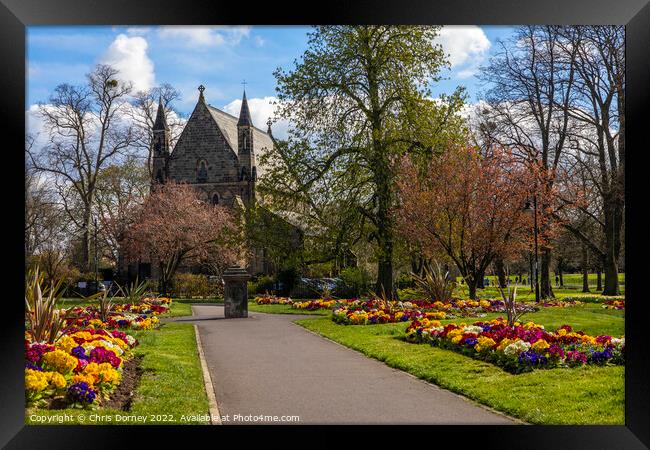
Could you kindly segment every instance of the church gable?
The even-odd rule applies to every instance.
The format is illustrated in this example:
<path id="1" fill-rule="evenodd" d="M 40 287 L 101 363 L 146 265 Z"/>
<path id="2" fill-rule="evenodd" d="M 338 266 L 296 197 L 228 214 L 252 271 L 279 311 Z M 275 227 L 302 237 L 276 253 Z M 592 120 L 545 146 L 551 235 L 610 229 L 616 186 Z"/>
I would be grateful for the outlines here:
<path id="1" fill-rule="evenodd" d="M 204 101 L 201 98 L 197 105 L 180 136 L 169 161 L 169 175 L 171 179 L 179 182 L 204 183 L 213 183 L 234 182 L 238 181 L 239 167 L 238 157 L 227 136 L 218 126 Z"/>

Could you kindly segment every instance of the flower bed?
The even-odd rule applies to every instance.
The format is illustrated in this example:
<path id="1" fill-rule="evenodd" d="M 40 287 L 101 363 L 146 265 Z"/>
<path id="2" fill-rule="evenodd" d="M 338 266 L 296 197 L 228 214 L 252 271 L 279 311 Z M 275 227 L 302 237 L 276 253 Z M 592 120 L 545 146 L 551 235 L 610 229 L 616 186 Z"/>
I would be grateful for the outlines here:
<path id="1" fill-rule="evenodd" d="M 259 305 L 278 304 L 293 304 L 293 300 L 288 297 L 283 297 L 271 296 L 267 295 L 265 296 L 261 296 L 255 297 L 254 301 Z"/>
<path id="2" fill-rule="evenodd" d="M 445 303 L 439 301 L 433 302 L 418 300 L 402 302 L 396 301 L 385 301 L 377 299 L 371 299 L 366 301 L 356 300 L 351 300 L 346 304 L 337 304 L 333 306 L 333 314 L 332 318 L 336 323 L 349 325 L 390 323 L 407 321 L 420 318 L 439 319 L 468 316 L 473 316 L 490 312 L 500 312 L 506 310 L 503 301 L 493 300 L 456 300 Z M 530 305 L 518 304 L 517 311 L 535 311 L 536 307 Z"/>
<path id="3" fill-rule="evenodd" d="M 537 368 L 574 367 L 589 364 L 599 365 L 612 364 L 619 365 L 624 363 L 625 339 L 608 336 L 590 336 L 580 331 L 574 332 L 569 325 L 564 325 L 554 332 L 547 332 L 544 327 L 531 322 L 524 324 L 515 323 L 515 327 L 509 327 L 504 319 L 500 318 L 487 322 L 477 321 L 471 325 L 461 324 L 450 324 L 442 326 L 439 321 L 424 319 L 414 320 L 406 330 L 406 340 L 415 343 L 427 343 L 442 348 L 453 350 L 472 357 L 493 363 L 512 373 L 521 373 Z"/>
<path id="4" fill-rule="evenodd" d="M 138 344 L 135 338 L 119 330 L 87 329 L 70 329 L 53 344 L 33 343 L 26 335 L 25 346 L 25 389 L 27 406 L 41 407 L 66 406 L 95 408 L 109 397 L 121 380 L 124 361 L 132 357 L 131 350 Z"/>
<path id="5" fill-rule="evenodd" d="M 557 300 L 555 301 L 551 301 L 543 302 L 540 306 L 547 307 L 558 308 L 562 308 L 578 306 L 583 306 L 584 304 L 585 303 L 577 300 L 564 301 L 566 300 Z"/>
<path id="6" fill-rule="evenodd" d="M 143 329 L 145 330 L 152 329 L 159 325 L 159 320 L 156 313 L 145 314 L 113 311 L 108 316 L 106 321 L 101 321 L 99 309 L 94 306 L 83 307 L 75 307 L 66 311 L 66 325 L 71 326 L 95 329 Z"/>
<path id="7" fill-rule="evenodd" d="M 607 309 L 624 310 L 625 308 L 625 300 L 608 300 L 603 303 L 603 308 Z"/>

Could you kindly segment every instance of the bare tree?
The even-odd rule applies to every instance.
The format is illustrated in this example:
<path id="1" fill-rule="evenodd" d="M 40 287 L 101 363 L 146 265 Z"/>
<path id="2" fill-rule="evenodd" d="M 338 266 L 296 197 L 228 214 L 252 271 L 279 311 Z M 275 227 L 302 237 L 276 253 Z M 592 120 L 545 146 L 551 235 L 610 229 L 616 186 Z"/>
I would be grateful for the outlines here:
<path id="1" fill-rule="evenodd" d="M 128 110 L 128 114 L 134 125 L 140 131 L 137 135 L 138 139 L 134 142 L 134 146 L 142 150 L 146 157 L 149 176 L 152 177 L 152 153 L 153 129 L 159 103 L 162 104 L 165 111 L 166 122 L 170 129 L 170 145 L 173 147 L 183 128 L 185 121 L 181 118 L 179 113 L 173 107 L 173 102 L 180 97 L 180 92 L 171 85 L 166 83 L 145 91 L 139 91 L 133 94 L 132 107 Z"/>
<path id="2" fill-rule="evenodd" d="M 567 133 L 571 124 L 567 110 L 572 98 L 575 76 L 572 60 L 576 52 L 560 53 L 560 42 L 563 37 L 561 26 L 521 26 L 509 41 L 500 42 L 501 48 L 482 71 L 481 79 L 492 86 L 487 92 L 488 109 L 485 113 L 485 122 L 480 129 L 483 139 L 489 144 L 496 142 L 506 147 L 518 149 L 521 157 L 529 161 L 541 163 L 542 168 L 552 173 L 556 170 L 567 143 Z M 551 247 L 545 243 L 541 245 L 541 298 L 553 297 L 550 277 Z M 549 211 L 550 205 L 542 204 L 539 211 Z M 548 182 L 553 184 L 553 177 L 548 177 Z"/>
<path id="3" fill-rule="evenodd" d="M 603 264 L 605 275 L 604 295 L 619 295 L 618 260 L 621 253 L 625 199 L 625 91 L 625 41 L 624 28 L 620 26 L 598 26 L 594 27 L 572 27 L 564 29 L 562 52 L 576 54 L 572 64 L 576 72 L 575 97 L 565 111 L 579 124 L 572 138 L 574 160 L 586 175 L 600 201 L 601 214 L 583 209 L 583 213 L 601 228 L 604 238 L 601 245 L 595 240 L 573 227 L 569 229 L 584 242 Z"/>
<path id="4" fill-rule="evenodd" d="M 100 170 L 117 157 L 131 150 L 137 136 L 135 128 L 123 120 L 122 113 L 127 105 L 126 100 L 132 88 L 131 84 L 118 81 L 118 71 L 110 66 L 99 64 L 87 76 L 87 84 L 83 86 L 73 86 L 69 84 L 61 84 L 56 87 L 47 104 L 39 104 L 39 114 L 43 119 L 49 135 L 49 143 L 40 149 L 27 148 L 27 153 L 30 163 L 36 171 L 48 175 L 61 195 L 64 209 L 77 230 L 82 233 L 82 269 L 89 270 L 89 235 L 93 205 L 95 199 L 97 176 Z"/>

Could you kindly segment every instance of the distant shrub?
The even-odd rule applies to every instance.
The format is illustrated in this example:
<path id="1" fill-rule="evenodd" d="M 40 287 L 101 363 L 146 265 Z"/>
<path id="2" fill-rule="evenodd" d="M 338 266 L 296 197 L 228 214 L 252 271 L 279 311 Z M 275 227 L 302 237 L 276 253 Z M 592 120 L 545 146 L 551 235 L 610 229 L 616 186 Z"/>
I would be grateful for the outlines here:
<path id="1" fill-rule="evenodd" d="M 369 274 L 361 268 L 352 267 L 341 270 L 339 277 L 341 281 L 333 291 L 333 296 L 341 298 L 354 298 L 362 296 L 366 294 L 370 286 L 371 279 Z"/>
<path id="2" fill-rule="evenodd" d="M 300 278 L 300 274 L 296 268 L 289 268 L 282 271 L 278 273 L 278 281 L 281 285 L 281 289 L 278 295 L 283 296 L 289 296 L 290 293 L 297 284 Z"/>
<path id="3" fill-rule="evenodd" d="M 406 288 L 397 290 L 398 296 L 400 300 L 421 300 L 427 297 L 426 296 L 423 290 L 416 288 L 408 287 Z"/>
<path id="4" fill-rule="evenodd" d="M 179 273 L 174 277 L 172 293 L 174 297 L 188 298 L 197 297 L 210 297 L 216 295 L 216 287 L 213 282 L 211 283 L 207 275 L 186 273 Z"/>
<path id="5" fill-rule="evenodd" d="M 249 295 L 259 295 L 264 294 L 267 292 L 272 293 L 275 289 L 275 281 L 272 276 L 264 275 L 259 275 L 256 279 L 249 282 Z"/>

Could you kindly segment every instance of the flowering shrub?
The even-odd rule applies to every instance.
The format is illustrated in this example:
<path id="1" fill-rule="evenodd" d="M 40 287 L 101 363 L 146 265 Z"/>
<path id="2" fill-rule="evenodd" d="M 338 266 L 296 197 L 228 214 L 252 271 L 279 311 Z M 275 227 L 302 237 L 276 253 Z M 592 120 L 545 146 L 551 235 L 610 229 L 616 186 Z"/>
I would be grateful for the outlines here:
<path id="1" fill-rule="evenodd" d="M 138 343 L 135 338 L 120 331 L 109 331 L 99 328 L 86 328 L 84 329 L 71 329 L 52 345 L 30 342 L 28 333 L 25 342 L 25 378 L 26 400 L 28 406 L 44 407 L 48 406 L 48 400 L 63 399 L 73 406 L 95 407 L 112 392 L 120 382 L 124 361 L 131 357 L 131 351 Z"/>
<path id="2" fill-rule="evenodd" d="M 428 343 L 441 348 L 450 349 L 475 358 L 491 362 L 513 373 L 529 371 L 536 368 L 573 367 L 588 364 L 602 365 L 607 364 L 624 364 L 625 339 L 608 336 L 590 336 L 580 331 L 575 333 L 569 325 L 564 325 L 554 332 L 547 332 L 543 326 L 529 322 L 522 325 L 518 322 L 512 327 L 508 327 L 506 321 L 500 318 L 485 322 L 476 322 L 471 325 L 461 324 L 450 324 L 442 326 L 439 321 L 425 319 L 414 320 L 406 330 L 406 341 L 417 343 Z"/>
<path id="3" fill-rule="evenodd" d="M 272 295 L 265 295 L 263 296 L 259 296 L 255 298 L 255 302 L 260 305 L 275 304 L 293 304 L 293 300 L 288 297 L 279 297 Z"/>

